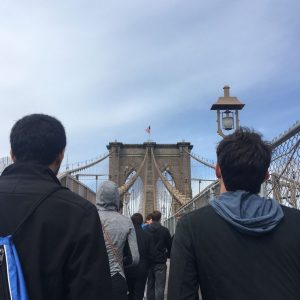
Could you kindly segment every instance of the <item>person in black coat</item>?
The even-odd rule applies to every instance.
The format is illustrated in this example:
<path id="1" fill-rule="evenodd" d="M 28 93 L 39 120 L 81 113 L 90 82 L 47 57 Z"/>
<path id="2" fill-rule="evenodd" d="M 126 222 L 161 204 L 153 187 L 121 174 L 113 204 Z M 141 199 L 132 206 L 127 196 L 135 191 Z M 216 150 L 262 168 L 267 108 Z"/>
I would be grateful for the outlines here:
<path id="1" fill-rule="evenodd" d="M 154 245 L 154 251 L 152 263 L 148 274 L 147 293 L 147 300 L 163 300 L 166 280 L 167 268 L 166 262 L 170 255 L 172 241 L 171 236 L 169 230 L 160 224 L 161 218 L 161 211 L 154 211 L 152 214 L 152 223 L 144 229 L 145 231 L 150 233 L 152 237 Z"/>
<path id="2" fill-rule="evenodd" d="M 134 213 L 131 218 L 133 224 L 135 228 L 140 258 L 139 264 L 136 266 L 130 266 L 125 269 L 125 273 L 129 292 L 128 297 L 129 300 L 141 300 L 143 299 L 145 287 L 147 279 L 148 273 L 149 268 L 153 259 L 153 253 L 154 251 L 152 238 L 150 234 L 146 232 L 142 229 L 143 219 L 142 215 L 139 213 Z"/>
<path id="3" fill-rule="evenodd" d="M 12 233 L 36 201 L 51 190 L 58 188 L 56 192 L 42 202 L 28 220 L 23 225 L 14 237 L 14 241 L 22 267 L 28 292 L 28 300 L 111 300 L 111 283 L 108 259 L 99 217 L 95 206 L 86 200 L 62 187 L 56 176 L 63 158 L 66 139 L 64 127 L 59 121 L 52 117 L 40 114 L 34 114 L 22 118 L 13 126 L 10 137 L 11 147 L 11 152 L 14 163 L 6 168 L 0 177 L 0 236 L 5 236 Z"/>
<path id="4" fill-rule="evenodd" d="M 194 211 L 182 217 L 178 223 L 172 247 L 168 291 L 168 300 L 194 300 L 199 299 L 199 286 L 203 300 L 213 300 L 217 299 L 228 300 L 295 300 L 300 298 L 300 210 L 283 206 L 274 199 L 261 197 L 259 194 L 262 183 L 269 178 L 268 169 L 270 164 L 272 150 L 268 143 L 262 140 L 261 135 L 245 128 L 240 128 L 232 134 L 225 137 L 217 147 L 217 159 L 216 174 L 220 181 L 220 190 L 221 194 L 218 198 L 211 201 L 209 205 Z"/>

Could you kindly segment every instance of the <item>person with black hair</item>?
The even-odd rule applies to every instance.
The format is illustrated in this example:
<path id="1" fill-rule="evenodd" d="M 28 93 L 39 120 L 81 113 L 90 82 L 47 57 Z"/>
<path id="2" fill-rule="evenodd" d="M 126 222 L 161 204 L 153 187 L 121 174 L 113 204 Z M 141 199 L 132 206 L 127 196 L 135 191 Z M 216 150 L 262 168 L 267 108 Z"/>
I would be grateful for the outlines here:
<path id="1" fill-rule="evenodd" d="M 172 241 L 171 236 L 169 230 L 160 224 L 161 218 L 161 212 L 156 210 L 152 214 L 152 223 L 144 229 L 151 234 L 154 246 L 154 251 L 152 263 L 148 274 L 147 291 L 147 300 L 163 300 L 166 280 L 166 276 L 167 266 L 166 264 L 167 260 L 170 256 L 171 247 Z"/>
<path id="2" fill-rule="evenodd" d="M 135 228 L 140 258 L 139 264 L 135 266 L 129 266 L 125 268 L 125 272 L 128 288 L 128 300 L 142 300 L 144 296 L 144 292 L 148 275 L 148 271 L 152 261 L 154 252 L 152 237 L 149 233 L 142 229 L 143 220 L 143 216 L 139 213 L 134 213 L 131 217 L 132 222 Z"/>
<path id="3" fill-rule="evenodd" d="M 146 229 L 152 222 L 152 213 L 151 213 L 147 215 L 145 221 L 144 225 L 143 223 L 142 225 L 142 229 Z"/>
<path id="4" fill-rule="evenodd" d="M 277 300 L 291 300 L 300 299 L 300 211 L 279 204 L 275 199 L 265 198 L 258 195 L 262 183 L 269 178 L 268 170 L 271 160 L 272 150 L 268 142 L 263 141 L 260 134 L 246 128 L 241 128 L 222 139 L 217 148 L 217 156 L 216 175 L 220 181 L 220 196 L 212 201 L 209 205 L 185 215 L 179 220 L 176 230 L 172 248 L 168 295 L 168 300 L 199 299 L 199 286 L 203 300 L 221 299 L 226 300 L 264 300 L 268 299 Z"/>
<path id="5" fill-rule="evenodd" d="M 108 259 L 98 214 L 94 205 L 77 195 L 62 187 L 56 176 L 62 162 L 66 145 L 66 136 L 64 127 L 56 118 L 42 114 L 34 114 L 23 117 L 15 123 L 10 133 L 11 155 L 14 163 L 6 168 L 0 177 L 0 236 L 5 236 L 14 232 L 24 217 L 37 203 L 40 203 L 27 220 L 19 229 L 13 237 L 21 263 L 30 300 L 80 300 L 84 299 L 95 300 L 106 300 L 111 299 L 111 284 Z M 54 192 L 41 202 L 37 202 L 52 191 Z"/>

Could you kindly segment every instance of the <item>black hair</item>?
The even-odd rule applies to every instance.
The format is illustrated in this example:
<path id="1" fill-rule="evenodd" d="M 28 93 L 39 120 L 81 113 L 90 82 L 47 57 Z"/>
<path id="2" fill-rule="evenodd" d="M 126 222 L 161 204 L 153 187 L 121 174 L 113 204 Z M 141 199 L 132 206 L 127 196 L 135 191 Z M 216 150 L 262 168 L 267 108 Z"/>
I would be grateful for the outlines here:
<path id="1" fill-rule="evenodd" d="M 132 215 L 131 218 L 132 222 L 135 226 L 139 226 L 142 225 L 143 221 L 143 217 L 140 213 L 136 213 Z"/>
<path id="2" fill-rule="evenodd" d="M 271 161 L 272 150 L 270 144 L 267 142 L 262 140 L 261 134 L 245 127 L 241 127 L 231 134 L 225 137 L 219 144 L 217 148 L 217 159 L 220 167 L 223 180 L 227 191 L 244 190 L 253 193 L 259 193 L 260 187 L 263 182 Z"/>
<path id="3" fill-rule="evenodd" d="M 159 222 L 161 219 L 161 212 L 156 210 L 157 211 L 153 211 L 152 216 L 152 220 L 156 222 Z"/>
<path id="4" fill-rule="evenodd" d="M 150 220 L 152 220 L 152 213 L 151 213 L 147 215 L 145 221 Z"/>
<path id="5" fill-rule="evenodd" d="M 26 162 L 35 162 L 47 166 L 54 162 L 58 155 L 58 154 L 62 152 L 66 145 L 66 136 L 64 127 L 56 118 L 43 114 L 32 114 L 24 117 L 17 121 L 12 128 L 10 135 L 10 141 L 12 153 L 15 157 L 17 161 Z"/>

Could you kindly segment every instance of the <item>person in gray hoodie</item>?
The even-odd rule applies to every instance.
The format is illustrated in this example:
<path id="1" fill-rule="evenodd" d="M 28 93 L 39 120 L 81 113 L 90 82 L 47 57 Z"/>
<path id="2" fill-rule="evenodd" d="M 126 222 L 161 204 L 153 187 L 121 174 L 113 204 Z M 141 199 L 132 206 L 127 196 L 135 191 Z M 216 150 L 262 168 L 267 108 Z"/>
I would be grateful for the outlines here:
<path id="1" fill-rule="evenodd" d="M 168 300 L 194 300 L 199 299 L 198 291 L 200 286 L 203 300 L 213 300 L 217 299 L 228 300 L 291 300 L 300 299 L 300 211 L 279 204 L 276 200 L 259 196 L 261 184 L 269 178 L 268 168 L 270 164 L 272 151 L 270 145 L 262 140 L 261 135 L 246 128 L 240 128 L 232 134 L 225 137 L 217 147 L 217 157 L 216 174 L 220 181 L 220 189 L 221 195 L 206 206 L 182 217 L 178 223 L 171 252 L 171 261 L 169 283 Z"/>
<path id="2" fill-rule="evenodd" d="M 120 203 L 120 198 L 117 185 L 111 181 L 105 181 L 98 187 L 96 198 L 96 204 L 100 218 L 109 260 L 110 270 L 112 280 L 113 300 L 127 300 L 127 286 L 124 271 L 124 253 L 127 252 L 126 256 L 130 258 L 131 263 L 134 265 L 138 264 L 139 260 L 139 254 L 135 230 L 130 218 L 124 216 L 119 213 Z"/>

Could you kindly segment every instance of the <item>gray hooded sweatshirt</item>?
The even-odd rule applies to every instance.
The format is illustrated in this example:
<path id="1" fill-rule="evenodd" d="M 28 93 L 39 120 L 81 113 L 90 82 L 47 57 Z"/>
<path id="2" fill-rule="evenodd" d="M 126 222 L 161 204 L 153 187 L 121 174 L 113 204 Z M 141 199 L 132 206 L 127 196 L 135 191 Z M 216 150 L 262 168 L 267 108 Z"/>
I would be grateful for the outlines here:
<path id="1" fill-rule="evenodd" d="M 105 242 L 109 260 L 111 277 L 119 272 L 125 279 L 123 263 L 123 253 L 126 241 L 128 241 L 129 246 L 132 257 L 132 265 L 138 264 L 139 260 L 139 255 L 135 230 L 130 218 L 122 215 L 118 212 L 120 203 L 120 198 L 117 185 L 113 182 L 109 181 L 105 181 L 98 187 L 96 198 L 96 204 L 104 233 Z M 107 238 L 108 235 L 109 241 Z"/>
<path id="2" fill-rule="evenodd" d="M 226 192 L 220 195 L 218 199 L 213 200 L 210 204 L 216 212 L 219 215 L 239 231 L 251 235 L 262 235 L 271 231 L 280 223 L 284 216 L 283 211 L 279 203 L 273 199 L 269 199 L 261 197 L 259 195 L 240 190 L 230 192 Z"/>

